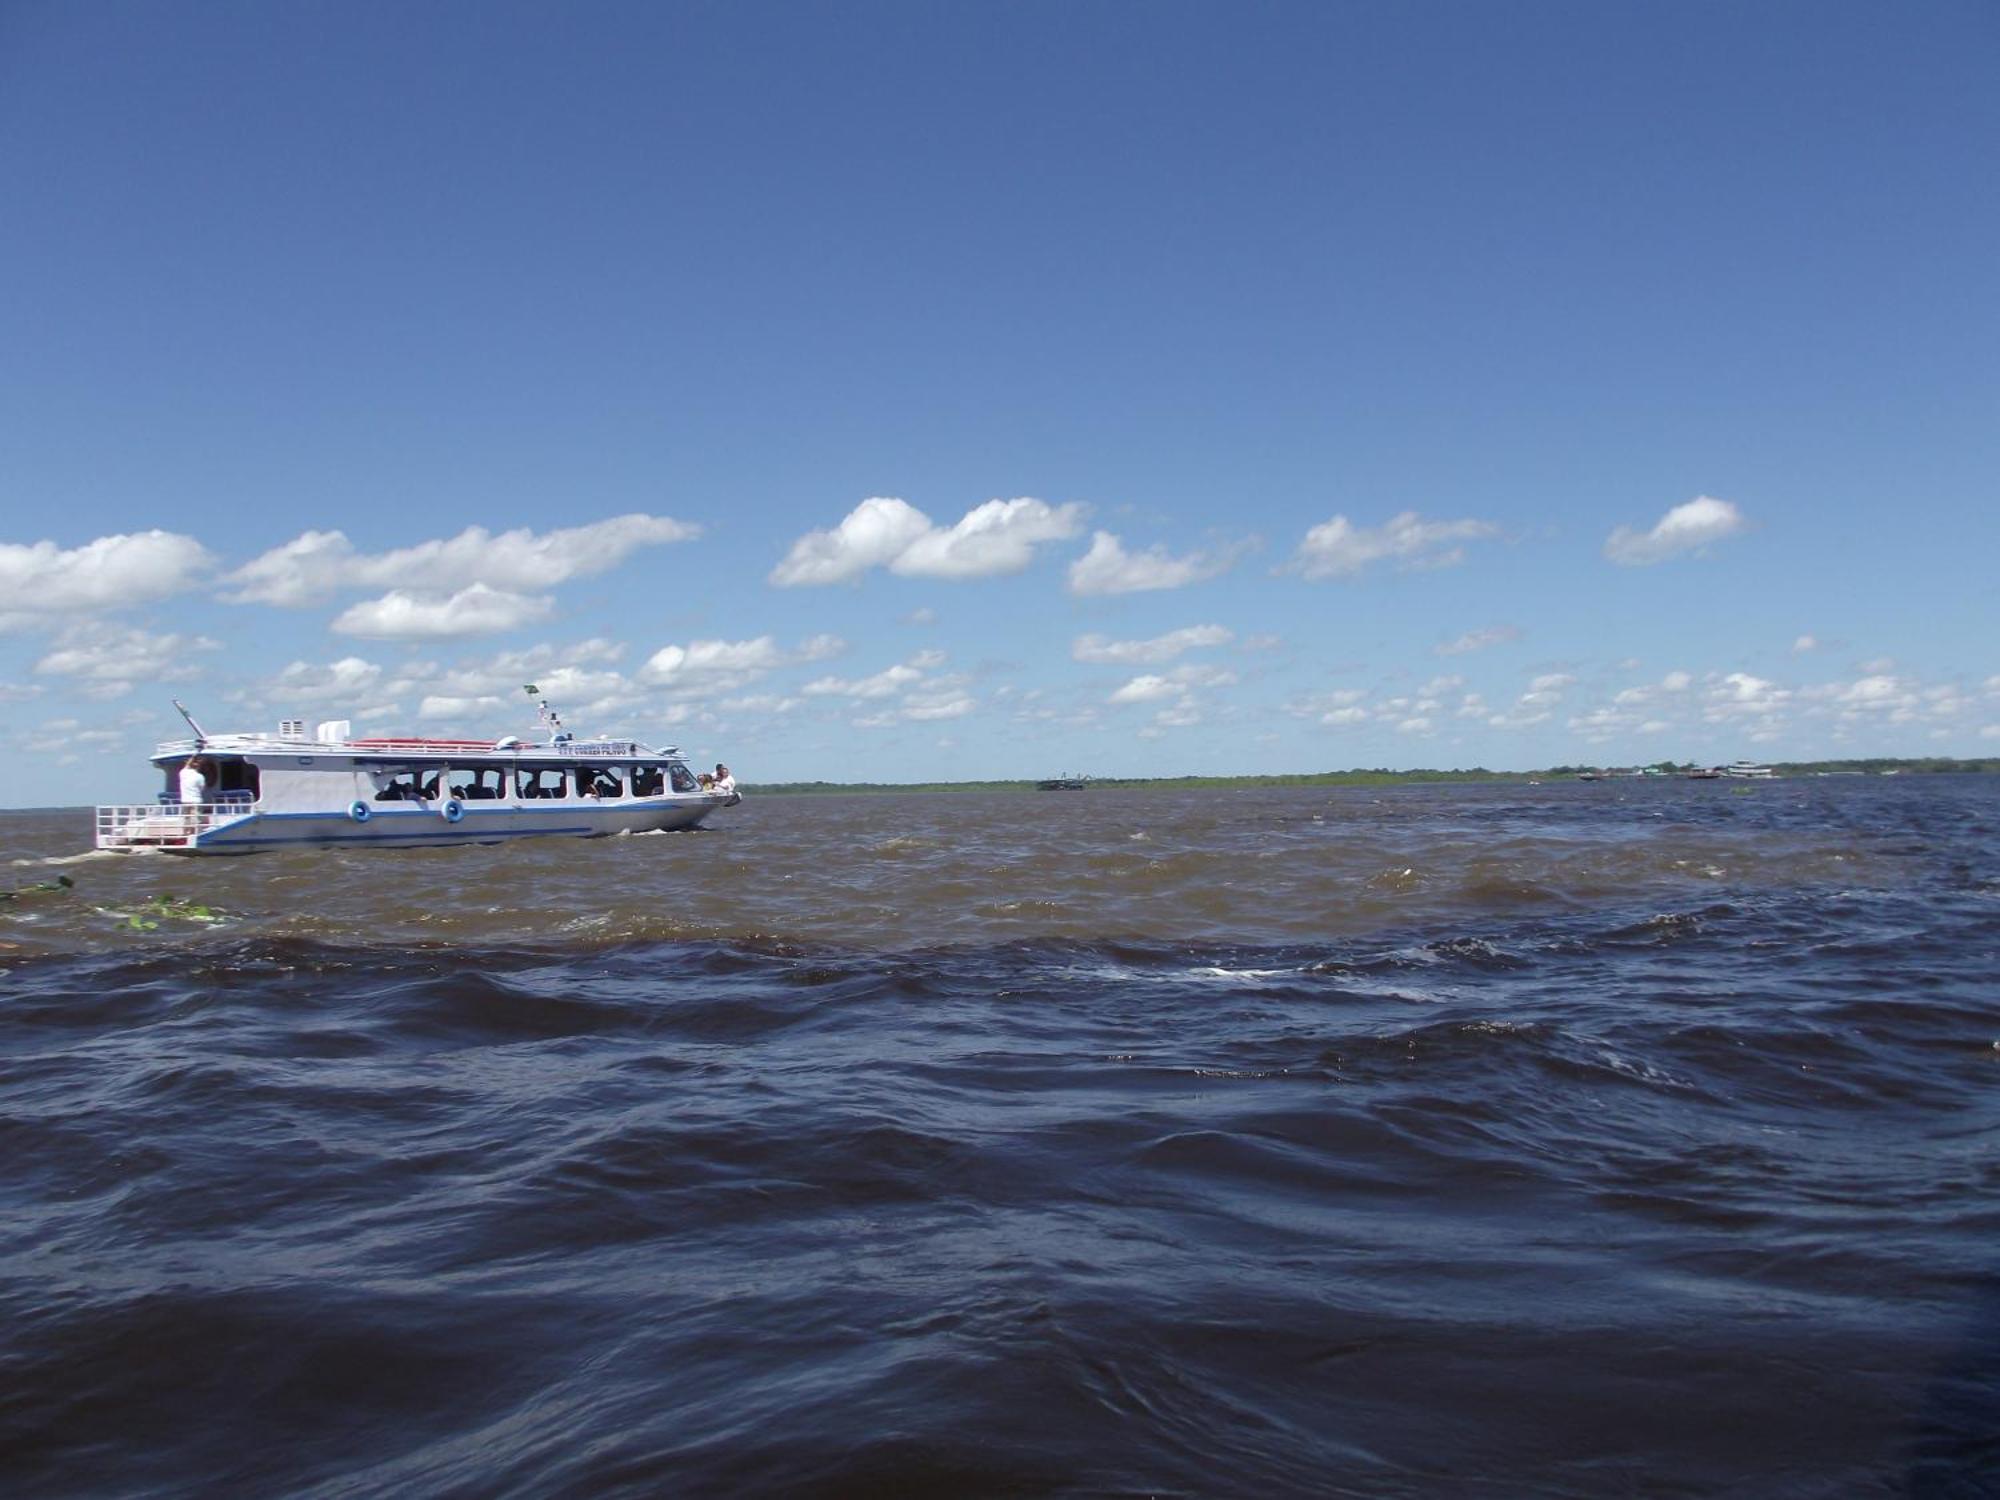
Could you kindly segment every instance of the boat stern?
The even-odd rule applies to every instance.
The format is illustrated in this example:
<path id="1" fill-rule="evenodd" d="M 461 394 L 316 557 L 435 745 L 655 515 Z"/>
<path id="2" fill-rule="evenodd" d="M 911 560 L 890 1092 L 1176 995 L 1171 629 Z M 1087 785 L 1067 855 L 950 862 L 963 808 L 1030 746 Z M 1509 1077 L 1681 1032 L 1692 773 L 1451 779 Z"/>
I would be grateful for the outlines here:
<path id="1" fill-rule="evenodd" d="M 158 802 L 149 804 L 100 805 L 95 808 L 96 849 L 127 852 L 146 849 L 188 853 L 199 852 L 206 837 L 220 829 L 240 824 L 255 816 L 253 809 L 239 804 Z"/>

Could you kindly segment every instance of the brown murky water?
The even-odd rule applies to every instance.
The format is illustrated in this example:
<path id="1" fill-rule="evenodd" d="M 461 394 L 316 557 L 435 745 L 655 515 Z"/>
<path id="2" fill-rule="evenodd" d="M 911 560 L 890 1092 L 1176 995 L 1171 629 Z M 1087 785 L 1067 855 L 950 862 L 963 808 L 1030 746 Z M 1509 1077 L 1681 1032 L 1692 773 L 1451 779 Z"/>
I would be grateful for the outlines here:
<path id="1" fill-rule="evenodd" d="M 219 860 L 87 856 L 84 813 L 1 814 L 0 1105 L 0 1473 L 34 1494 L 1973 1494 L 1993 1491 L 1999 1410 L 2000 781 L 1908 777 L 1753 785 L 1679 783 L 986 796 L 756 798 L 697 833 L 434 851 L 304 851 Z"/>

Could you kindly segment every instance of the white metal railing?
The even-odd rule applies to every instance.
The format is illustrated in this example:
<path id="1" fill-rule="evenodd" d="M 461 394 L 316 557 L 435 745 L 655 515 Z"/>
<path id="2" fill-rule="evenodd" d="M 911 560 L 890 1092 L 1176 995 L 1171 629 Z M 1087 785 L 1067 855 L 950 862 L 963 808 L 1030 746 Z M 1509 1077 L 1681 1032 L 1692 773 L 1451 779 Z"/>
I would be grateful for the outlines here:
<path id="1" fill-rule="evenodd" d="M 511 739 L 496 741 L 386 736 L 353 738 L 337 742 L 287 738 L 267 733 L 212 735 L 204 740 L 182 739 L 158 742 L 151 758 L 157 762 L 207 754 L 232 756 L 249 754 L 350 755 L 366 759 L 392 758 L 415 761 L 450 760 L 456 757 L 491 759 L 589 758 L 681 760 L 682 752 L 678 746 L 652 746 L 626 738 L 602 738 L 589 740 L 525 741 Z"/>
<path id="2" fill-rule="evenodd" d="M 147 804 L 101 805 L 96 808 L 96 847 L 102 849 L 145 847 L 190 847 L 198 835 L 213 827 L 238 820 L 253 811 L 250 804 L 240 801 L 206 803 L 155 802 Z"/>

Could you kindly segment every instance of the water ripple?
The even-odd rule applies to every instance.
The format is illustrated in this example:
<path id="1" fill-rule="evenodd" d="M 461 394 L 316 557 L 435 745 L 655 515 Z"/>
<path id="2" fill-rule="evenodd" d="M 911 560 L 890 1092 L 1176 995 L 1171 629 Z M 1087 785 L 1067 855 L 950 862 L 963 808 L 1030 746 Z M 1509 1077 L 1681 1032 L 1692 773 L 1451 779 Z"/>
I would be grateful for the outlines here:
<path id="1" fill-rule="evenodd" d="M 1976 778 L 1770 785 L 1739 799 L 1700 784 L 1098 795 L 919 798 L 752 799 L 713 834 L 475 850 L 295 853 L 231 861 L 74 860 L 86 825 L 68 813 L 0 817 L 18 886 L 71 878 L 0 907 L 0 1468 L 22 1494 L 1710 1494 L 1985 1493 L 1999 1488 L 2000 1291 L 1993 1090 L 2000 1077 L 2000 794 Z"/>

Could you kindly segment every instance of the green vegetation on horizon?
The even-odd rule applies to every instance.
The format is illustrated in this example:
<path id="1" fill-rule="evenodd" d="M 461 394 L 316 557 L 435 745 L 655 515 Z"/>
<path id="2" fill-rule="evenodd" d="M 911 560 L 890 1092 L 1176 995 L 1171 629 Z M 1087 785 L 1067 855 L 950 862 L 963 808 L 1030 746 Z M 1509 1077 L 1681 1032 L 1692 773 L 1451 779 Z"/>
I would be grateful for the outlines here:
<path id="1" fill-rule="evenodd" d="M 1494 771 L 1484 768 L 1391 770 L 1384 768 L 1292 774 L 1147 778 L 1090 777 L 1090 789 L 1220 789 L 1331 786 L 1370 786 L 1412 783 L 1515 782 L 1571 779 L 1594 766 L 1562 766 L 1523 772 Z M 1039 779 L 909 783 L 833 782 L 744 783 L 744 791 L 764 795 L 944 792 L 1024 792 L 1038 790 Z M 1881 758 L 1772 764 L 1779 776 L 1804 776 L 1822 772 L 1900 773 L 1915 774 L 2000 772 L 2000 759 L 1957 760 L 1937 757 L 1909 759 Z M 1660 762 L 1651 767 L 1672 775 L 1692 769 L 1692 764 Z"/>

